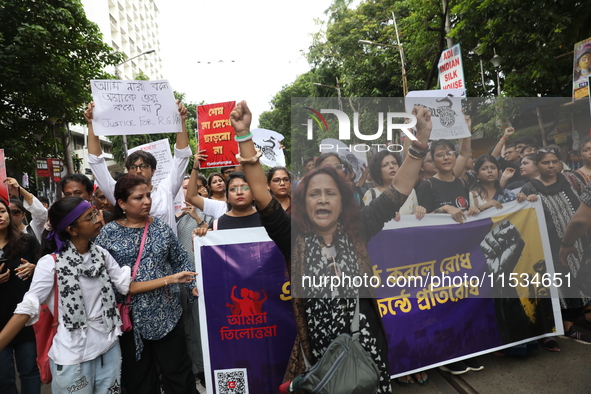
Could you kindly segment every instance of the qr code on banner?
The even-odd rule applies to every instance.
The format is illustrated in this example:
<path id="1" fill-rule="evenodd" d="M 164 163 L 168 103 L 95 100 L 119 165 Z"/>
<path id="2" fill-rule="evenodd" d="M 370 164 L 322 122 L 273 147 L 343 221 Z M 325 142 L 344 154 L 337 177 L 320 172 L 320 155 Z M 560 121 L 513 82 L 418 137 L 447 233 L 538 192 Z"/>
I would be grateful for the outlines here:
<path id="1" fill-rule="evenodd" d="M 249 394 L 248 388 L 247 371 L 246 369 L 227 369 L 223 370 L 214 370 L 215 378 L 215 387 L 217 387 L 217 394 Z"/>

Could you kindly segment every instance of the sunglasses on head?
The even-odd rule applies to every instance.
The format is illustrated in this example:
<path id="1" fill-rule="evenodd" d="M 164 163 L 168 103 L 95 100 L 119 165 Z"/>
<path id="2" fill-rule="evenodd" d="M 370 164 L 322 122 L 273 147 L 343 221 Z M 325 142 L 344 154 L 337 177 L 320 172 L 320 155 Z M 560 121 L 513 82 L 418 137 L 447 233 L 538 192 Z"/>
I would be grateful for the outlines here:
<path id="1" fill-rule="evenodd" d="M 559 150 L 555 148 L 541 148 L 537 150 L 539 151 L 537 152 L 542 153 L 552 153 L 554 154 L 559 153 Z"/>

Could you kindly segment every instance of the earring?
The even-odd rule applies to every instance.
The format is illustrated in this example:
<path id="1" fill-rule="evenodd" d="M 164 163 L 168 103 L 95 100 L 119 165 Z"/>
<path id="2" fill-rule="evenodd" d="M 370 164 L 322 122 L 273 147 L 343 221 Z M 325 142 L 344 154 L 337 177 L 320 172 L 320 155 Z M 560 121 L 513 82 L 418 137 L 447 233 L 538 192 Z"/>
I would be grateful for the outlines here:
<path id="1" fill-rule="evenodd" d="M 123 208 L 123 211 L 124 221 L 127 221 L 126 212 Z"/>

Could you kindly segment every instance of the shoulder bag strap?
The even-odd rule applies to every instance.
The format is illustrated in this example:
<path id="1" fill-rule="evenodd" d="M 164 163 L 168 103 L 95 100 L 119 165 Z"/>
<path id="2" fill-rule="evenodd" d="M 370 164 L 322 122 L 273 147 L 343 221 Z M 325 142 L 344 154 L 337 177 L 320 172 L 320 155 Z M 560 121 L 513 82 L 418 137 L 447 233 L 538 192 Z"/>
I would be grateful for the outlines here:
<path id="1" fill-rule="evenodd" d="M 54 305 L 53 322 L 52 326 L 56 326 L 58 323 L 58 316 L 57 318 L 58 312 L 58 281 L 57 270 L 55 266 L 54 268 L 55 273 L 54 284 Z M 54 264 L 56 262 L 57 258 L 56 254 L 54 253 L 53 252 L 52 256 L 54 260 Z"/>
<path id="2" fill-rule="evenodd" d="M 357 299 L 354 316 L 351 325 L 351 334 L 354 335 L 359 335 L 359 304 L 360 302 L 359 295 L 357 295 Z"/>
<path id="3" fill-rule="evenodd" d="M 143 251 L 147 234 L 149 225 L 149 216 L 147 216 L 143 234 L 138 255 L 133 270 L 131 279 L 132 283 L 136 276 L 139 265 Z M 131 294 L 129 293 L 128 292 L 126 303 L 129 304 L 131 298 Z"/>

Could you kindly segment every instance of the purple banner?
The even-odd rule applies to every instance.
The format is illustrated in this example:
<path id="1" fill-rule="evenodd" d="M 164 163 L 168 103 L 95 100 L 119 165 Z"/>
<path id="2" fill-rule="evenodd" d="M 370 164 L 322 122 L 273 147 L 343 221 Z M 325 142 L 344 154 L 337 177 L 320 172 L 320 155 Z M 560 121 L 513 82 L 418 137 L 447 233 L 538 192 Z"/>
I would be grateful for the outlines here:
<path id="1" fill-rule="evenodd" d="M 533 339 L 556 334 L 562 327 L 555 287 L 529 283 L 537 275 L 555 275 L 540 203 L 525 204 L 509 203 L 500 211 L 491 209 L 463 224 L 454 223 L 447 215 L 428 215 L 419 223 L 414 217 L 404 218 L 401 223 L 391 223 L 370 241 L 368 249 L 374 268 L 374 274 L 381 279 L 376 294 L 388 339 L 392 376 L 399 376 L 477 355 L 527 342 Z M 518 278 L 519 282 L 509 282 L 510 277 Z"/>
<path id="2" fill-rule="evenodd" d="M 296 335 L 295 325 L 289 293 L 289 281 L 285 261 L 279 250 L 261 227 L 241 230 L 225 230 L 209 232 L 205 237 L 197 239 L 195 243 L 197 272 L 199 276 L 201 330 L 208 393 L 265 393 L 277 392 L 283 378 Z"/>

